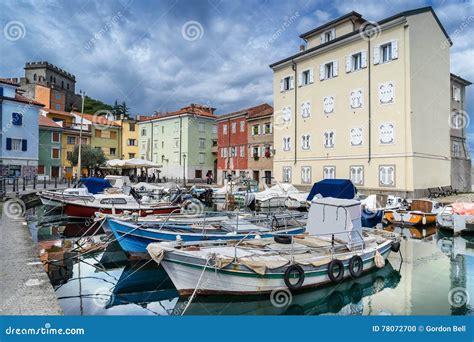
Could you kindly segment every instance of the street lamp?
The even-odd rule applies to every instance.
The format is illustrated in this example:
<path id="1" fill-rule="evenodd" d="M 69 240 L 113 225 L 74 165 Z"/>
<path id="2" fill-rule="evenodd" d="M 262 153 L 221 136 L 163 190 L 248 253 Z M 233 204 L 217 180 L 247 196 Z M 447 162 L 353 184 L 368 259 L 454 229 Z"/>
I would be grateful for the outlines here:
<path id="1" fill-rule="evenodd" d="M 186 155 L 183 151 L 183 186 L 186 186 L 186 165 L 185 167 L 186 163 Z"/>

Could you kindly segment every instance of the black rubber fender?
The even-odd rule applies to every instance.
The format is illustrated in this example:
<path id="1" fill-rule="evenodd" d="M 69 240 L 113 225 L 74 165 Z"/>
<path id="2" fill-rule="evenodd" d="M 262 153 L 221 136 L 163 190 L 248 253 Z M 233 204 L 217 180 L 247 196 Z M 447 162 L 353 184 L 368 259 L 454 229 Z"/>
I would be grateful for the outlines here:
<path id="1" fill-rule="evenodd" d="M 292 240 L 292 237 L 288 235 L 274 235 L 274 241 L 281 244 L 291 244 Z"/>
<path id="2" fill-rule="evenodd" d="M 360 277 L 363 271 L 363 261 L 361 257 L 357 255 L 353 255 L 349 261 L 349 270 L 352 277 L 356 278 Z"/>
<path id="3" fill-rule="evenodd" d="M 400 242 L 396 241 L 398 242 L 393 242 L 391 246 L 391 250 L 396 253 L 399 252 L 400 248 Z"/>
<path id="4" fill-rule="evenodd" d="M 297 290 L 301 288 L 303 284 L 305 278 L 305 274 L 304 271 L 301 266 L 294 264 L 288 267 L 285 271 L 284 276 L 284 281 L 287 287 L 291 290 Z M 295 270 L 298 274 L 298 280 L 295 284 L 290 281 L 290 277 Z"/>
<path id="5" fill-rule="evenodd" d="M 362 287 L 359 283 L 355 283 L 351 286 L 350 290 L 350 294 L 351 302 L 355 304 L 359 303 L 362 300 L 363 296 L 363 291 Z"/>
<path id="6" fill-rule="evenodd" d="M 344 267 L 343 262 L 337 259 L 333 259 L 328 265 L 328 275 L 331 281 L 338 283 L 343 280 L 344 274 Z M 335 276 L 334 272 L 337 267 L 339 270 L 337 274 Z"/>
<path id="7" fill-rule="evenodd" d="M 330 312 L 333 313 L 338 313 L 344 306 L 344 295 L 339 291 L 335 291 L 329 295 L 328 300 L 328 307 Z"/>

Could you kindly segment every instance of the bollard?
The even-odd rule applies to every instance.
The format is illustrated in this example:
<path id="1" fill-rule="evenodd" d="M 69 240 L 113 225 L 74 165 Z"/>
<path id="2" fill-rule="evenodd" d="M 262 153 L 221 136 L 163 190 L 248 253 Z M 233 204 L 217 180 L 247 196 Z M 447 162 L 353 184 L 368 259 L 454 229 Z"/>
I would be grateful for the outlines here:
<path id="1" fill-rule="evenodd" d="M 70 179 L 68 176 L 67 181 L 67 187 L 70 188 Z"/>
<path id="2" fill-rule="evenodd" d="M 27 190 L 26 189 L 26 178 L 24 175 L 23 180 L 23 191 Z"/>
<path id="3" fill-rule="evenodd" d="M 35 177 L 37 176 L 33 177 L 33 190 L 37 189 L 36 188 L 37 177 Z"/>
<path id="4" fill-rule="evenodd" d="M 16 192 L 16 181 L 14 177 L 13 182 L 13 188 L 12 192 Z"/>
<path id="5" fill-rule="evenodd" d="M 44 184 L 44 189 L 46 189 L 46 177 L 43 178 Z"/>
<path id="6" fill-rule="evenodd" d="M 57 177 L 55 177 L 54 180 L 54 188 L 57 189 Z"/>

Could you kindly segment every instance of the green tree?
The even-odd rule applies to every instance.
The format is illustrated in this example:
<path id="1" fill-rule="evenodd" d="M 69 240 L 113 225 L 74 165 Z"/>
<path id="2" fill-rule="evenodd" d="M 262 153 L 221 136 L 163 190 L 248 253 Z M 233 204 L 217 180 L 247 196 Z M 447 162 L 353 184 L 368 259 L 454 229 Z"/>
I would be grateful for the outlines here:
<path id="1" fill-rule="evenodd" d="M 93 114 L 99 111 L 112 111 L 113 107 L 99 100 L 94 99 L 87 96 L 86 96 L 84 100 L 84 112 Z M 80 111 L 80 105 L 76 110 Z"/>
<path id="2" fill-rule="evenodd" d="M 90 175 L 92 170 L 99 167 L 104 165 L 106 161 L 105 155 L 102 149 L 93 147 L 89 145 L 82 145 L 81 152 L 81 167 L 88 169 L 88 174 Z M 79 147 L 76 145 L 72 154 L 68 159 L 73 166 L 77 166 L 78 163 Z"/>

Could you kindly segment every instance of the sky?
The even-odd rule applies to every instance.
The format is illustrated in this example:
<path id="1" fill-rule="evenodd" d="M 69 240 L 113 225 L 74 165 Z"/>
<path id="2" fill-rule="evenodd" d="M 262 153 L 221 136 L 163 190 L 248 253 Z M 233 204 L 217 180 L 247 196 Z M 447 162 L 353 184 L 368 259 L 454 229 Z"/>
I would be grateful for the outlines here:
<path id="1" fill-rule="evenodd" d="M 356 0 L 342 1 L 312 0 L 162 0 L 149 1 L 131 0 L 34 1 L 3 0 L 0 22 L 3 33 L 0 37 L 0 77 L 19 77 L 23 75 L 24 63 L 28 61 L 48 61 L 74 74 L 77 80 L 76 91 L 83 90 L 89 96 L 111 104 L 116 100 L 125 101 L 133 114 L 151 115 L 156 111 L 173 111 L 194 102 L 213 106 L 220 115 L 266 102 L 272 105 L 272 71 L 268 65 L 297 52 L 302 41 L 298 35 L 353 10 L 359 12 L 367 20 L 376 21 L 402 11 L 432 5 L 453 41 L 451 52 L 451 71 L 474 82 L 474 0 L 438 1 L 406 0 Z M 467 96 L 468 114 L 474 110 L 474 85 L 469 88 Z M 474 123 L 468 127 L 470 143 L 474 146 Z"/>

